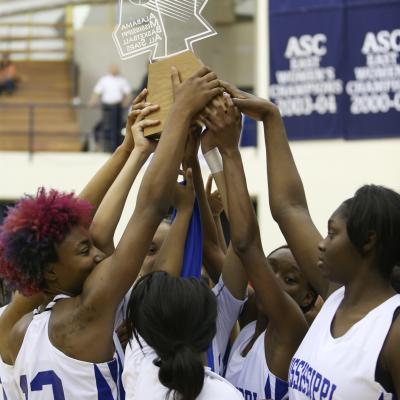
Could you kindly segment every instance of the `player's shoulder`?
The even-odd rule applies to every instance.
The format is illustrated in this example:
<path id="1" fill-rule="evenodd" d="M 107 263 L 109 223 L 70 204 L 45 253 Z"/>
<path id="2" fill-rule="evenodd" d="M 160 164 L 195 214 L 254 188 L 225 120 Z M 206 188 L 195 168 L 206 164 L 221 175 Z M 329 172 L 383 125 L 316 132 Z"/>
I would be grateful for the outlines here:
<path id="1" fill-rule="evenodd" d="M 13 327 L 11 330 L 8 338 L 9 354 L 12 360 L 15 360 L 19 352 L 25 337 L 27 331 L 29 326 L 32 321 L 33 317 L 33 313 L 31 312 L 22 317 Z"/>
<path id="2" fill-rule="evenodd" d="M 389 364 L 398 364 L 392 361 L 395 359 L 397 361 L 399 356 L 400 350 L 400 307 L 398 307 L 394 313 L 393 317 L 393 321 L 388 333 L 382 349 L 382 353 L 385 361 Z"/>
<path id="3" fill-rule="evenodd" d="M 213 398 L 221 400 L 243 400 L 241 393 L 229 382 L 217 374 L 206 368 L 205 373 L 205 377 L 203 389 L 201 395 L 199 396 L 199 400 L 203 400 Z"/>

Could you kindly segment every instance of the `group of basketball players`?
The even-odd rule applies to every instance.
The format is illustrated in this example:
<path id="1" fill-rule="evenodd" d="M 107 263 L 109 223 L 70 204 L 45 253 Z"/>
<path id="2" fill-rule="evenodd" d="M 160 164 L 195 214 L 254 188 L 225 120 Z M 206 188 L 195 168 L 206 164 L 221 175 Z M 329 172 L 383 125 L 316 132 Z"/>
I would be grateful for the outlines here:
<path id="1" fill-rule="evenodd" d="M 151 117 L 158 106 L 146 102 L 147 89 L 136 98 L 128 117 L 125 140 L 79 195 L 40 188 L 35 196 L 26 196 L 10 209 L 0 229 L 0 275 L 14 292 L 11 302 L 0 310 L 0 399 L 45 400 L 166 400 L 240 400 L 306 400 L 395 400 L 400 394 L 400 297 L 392 287 L 392 272 L 400 260 L 400 194 L 375 184 L 362 187 L 334 211 L 328 222 L 328 235 L 323 239 L 309 215 L 304 188 L 293 158 L 278 108 L 267 100 L 248 94 L 217 78 L 215 73 L 204 67 L 182 83 L 177 69 L 171 71 L 175 100 L 158 143 L 144 137 L 144 128 L 161 123 Z M 270 209 L 288 244 L 264 256 L 258 224 L 248 191 L 239 146 L 243 113 L 263 123 L 265 136 Z M 183 259 L 196 196 L 201 217 L 203 261 L 209 280 L 181 276 L 188 260 Z M 131 187 L 141 168 L 154 151 L 152 159 L 144 174 L 135 204 L 125 205 L 134 210 L 120 241 L 114 247 L 113 236 Z M 200 144 L 219 191 L 211 195 L 211 180 L 205 191 L 197 156 Z M 230 241 L 227 246 L 218 216 L 224 210 L 229 221 Z M 173 222 L 164 219 L 172 205 L 177 209 Z M 324 303 L 315 318 L 310 317 L 317 302 Z M 182 166 L 186 185 L 176 184 Z"/>

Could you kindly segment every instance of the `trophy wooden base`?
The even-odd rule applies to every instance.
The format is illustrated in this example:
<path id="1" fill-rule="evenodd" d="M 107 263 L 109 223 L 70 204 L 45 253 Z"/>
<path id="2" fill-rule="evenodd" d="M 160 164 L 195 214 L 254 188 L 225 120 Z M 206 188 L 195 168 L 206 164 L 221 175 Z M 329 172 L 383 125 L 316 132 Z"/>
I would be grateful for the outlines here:
<path id="1" fill-rule="evenodd" d="M 156 112 L 152 113 L 148 118 L 161 120 L 161 124 L 155 127 L 146 128 L 144 133 L 146 137 L 155 137 L 160 136 L 165 122 L 173 102 L 173 90 L 171 78 L 171 67 L 175 66 L 180 73 L 182 81 L 186 79 L 202 67 L 203 63 L 190 50 L 186 52 L 149 64 L 148 69 L 148 85 L 147 83 L 148 92 L 147 101 L 153 104 L 158 104 L 161 108 Z"/>

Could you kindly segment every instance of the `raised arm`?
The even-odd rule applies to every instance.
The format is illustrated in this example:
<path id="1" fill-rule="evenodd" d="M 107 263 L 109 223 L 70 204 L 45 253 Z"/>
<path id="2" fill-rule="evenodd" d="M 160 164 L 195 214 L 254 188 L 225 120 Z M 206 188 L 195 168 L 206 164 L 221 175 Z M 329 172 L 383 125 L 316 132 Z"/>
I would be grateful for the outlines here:
<path id="1" fill-rule="evenodd" d="M 126 135 L 122 144 L 118 147 L 107 161 L 96 173 L 80 193 L 78 197 L 87 201 L 95 207 L 94 212 L 96 211 L 108 190 L 123 167 L 128 159 L 130 154 L 133 149 L 134 145 L 133 139 L 131 135 Z M 137 116 L 137 112 L 144 108 L 147 104 L 145 102 L 147 94 L 147 89 L 144 89 L 135 99 L 132 104 L 132 111 L 133 111 L 127 121 L 126 131 L 129 132 Z"/>
<path id="2" fill-rule="evenodd" d="M 200 133 L 197 128 L 192 130 L 191 133 L 188 137 L 185 150 L 185 155 L 183 161 L 184 168 L 192 168 L 194 186 L 197 197 L 200 210 L 202 227 L 203 229 L 203 262 L 208 274 L 214 283 L 217 283 L 221 274 L 224 256 L 218 244 L 218 240 L 216 228 L 212 218 L 208 203 L 205 195 L 201 170 L 198 159 L 198 152 L 200 144 Z M 208 252 L 213 256 L 207 257 Z"/>
<path id="3" fill-rule="evenodd" d="M 217 148 L 213 138 L 213 134 L 209 131 L 207 131 L 202 135 L 201 142 L 201 147 L 203 155 L 207 163 L 211 173 L 207 183 L 206 192 L 207 198 L 217 230 L 218 242 L 225 255 L 227 252 L 227 246 L 223 232 L 220 216 L 223 210 L 228 217 L 228 211 L 225 184 L 223 173 L 222 159 Z M 211 193 L 212 179 L 214 180 L 217 186 L 218 190 L 217 198 Z M 217 201 L 219 203 L 223 206 L 219 207 L 219 211 L 214 212 L 213 207 Z M 205 258 L 209 257 L 209 254 L 205 253 Z"/>
<path id="4" fill-rule="evenodd" d="M 173 222 L 166 238 L 161 247 L 154 264 L 153 270 L 165 271 L 174 276 L 179 277 L 181 273 L 184 257 L 184 253 L 187 234 L 193 210 L 195 196 L 192 173 L 191 169 L 188 169 L 185 175 L 186 185 L 177 184 L 173 204 L 177 211 L 177 214 Z"/>
<path id="5" fill-rule="evenodd" d="M 204 67 L 181 84 L 177 70 L 173 70 L 172 78 L 175 89 L 175 100 L 165 124 L 163 133 L 159 142 L 153 158 L 145 174 L 140 187 L 135 209 L 122 237 L 113 254 L 97 266 L 87 279 L 81 297 L 84 306 L 90 307 L 94 316 L 107 319 L 109 324 L 113 322 L 115 309 L 136 278 L 138 274 L 156 229 L 166 213 L 171 203 L 179 168 L 183 155 L 187 134 L 193 118 L 214 96 L 221 93 L 216 75 Z M 113 268 L 108 268 L 111 263 Z"/>
<path id="6" fill-rule="evenodd" d="M 231 242 L 236 253 L 240 258 L 254 287 L 261 310 L 268 320 L 268 341 L 265 341 L 265 348 L 268 364 L 272 372 L 283 379 L 287 377 L 288 368 L 290 360 L 307 330 L 307 325 L 301 310 L 297 304 L 284 292 L 267 261 L 262 248 L 260 234 L 255 214 L 248 191 L 240 153 L 238 148 L 240 132 L 233 134 L 216 135 L 217 144 L 222 156 L 224 165 L 224 173 L 227 189 L 228 204 L 230 212 Z M 220 107 L 217 114 L 217 118 L 223 118 L 224 112 Z M 229 102 L 228 114 L 235 109 L 232 101 Z M 271 348 L 270 343 L 273 343 L 274 349 Z"/>
<path id="7" fill-rule="evenodd" d="M 219 193 L 220 191 L 221 200 L 223 204 L 225 214 L 229 218 L 227 206 L 226 189 L 224 175 L 223 170 L 222 159 L 218 149 L 215 143 L 214 136 L 211 131 L 207 130 L 202 136 L 201 141 L 201 146 L 202 152 L 206 160 L 213 178 L 217 186 Z M 208 114 L 213 112 L 208 106 L 207 108 Z M 213 103 L 217 106 L 219 104 Z"/>
<path id="8" fill-rule="evenodd" d="M 291 250 L 307 279 L 324 300 L 337 286 L 330 286 L 329 282 L 322 275 L 317 266 L 318 256 L 318 247 L 321 237 L 310 216 L 303 185 L 292 155 L 288 142 L 283 121 L 277 107 L 268 101 L 243 92 L 224 82 L 224 85 L 234 98 L 234 103 L 245 113 L 255 119 L 263 121 L 267 155 L 269 199 L 272 216 L 278 224 Z"/>
<path id="9" fill-rule="evenodd" d="M 106 194 L 97 211 L 90 227 L 90 232 L 95 245 L 109 256 L 115 250 L 113 241 L 115 230 L 119 222 L 124 206 L 127 197 L 134 181 L 142 167 L 152 152 L 155 150 L 156 142 L 147 139 L 143 136 L 142 127 L 154 126 L 160 123 L 156 120 L 145 119 L 141 124 L 133 124 L 125 134 L 133 137 L 135 146 L 129 158 L 124 167 Z M 148 106 L 141 111 L 132 111 L 129 119 L 136 119 L 139 114 L 140 120 L 148 116 L 160 107 L 154 105 Z"/>
<path id="10" fill-rule="evenodd" d="M 241 127 L 241 118 L 240 114 L 229 97 L 226 101 L 225 108 L 222 104 L 214 105 L 212 109 L 207 109 L 205 120 L 208 130 L 207 135 L 209 134 L 215 137 L 236 136 L 240 137 Z M 248 282 L 248 278 L 242 264 L 242 260 L 237 256 L 231 244 L 228 248 L 226 256 L 223 258 L 222 273 L 222 277 L 225 284 L 234 297 L 238 299 L 244 299 Z M 218 180 L 222 199 L 227 199 L 227 193 L 225 189 L 225 177 L 221 176 Z"/>
<path id="11" fill-rule="evenodd" d="M 218 243 L 222 251 L 226 254 L 227 250 L 227 247 L 222 225 L 221 220 L 221 215 L 224 210 L 224 205 L 222 201 L 221 196 L 218 190 L 212 192 L 212 188 L 213 176 L 209 175 L 206 185 L 205 189 L 207 201 L 217 230 L 217 235 Z"/>

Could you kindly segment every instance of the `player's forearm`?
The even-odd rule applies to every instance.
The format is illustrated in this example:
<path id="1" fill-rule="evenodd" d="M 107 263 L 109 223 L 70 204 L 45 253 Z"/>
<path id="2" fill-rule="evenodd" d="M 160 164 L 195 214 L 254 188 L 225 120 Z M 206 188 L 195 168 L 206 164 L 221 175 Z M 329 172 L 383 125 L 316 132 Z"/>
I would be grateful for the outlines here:
<path id="1" fill-rule="evenodd" d="M 222 251 L 226 254 L 227 250 L 227 246 L 223 230 L 221 219 L 220 215 L 215 215 L 213 216 L 215 227 L 216 225 L 218 239 L 218 243 Z"/>
<path id="2" fill-rule="evenodd" d="M 167 213 L 169 206 L 172 202 L 172 198 L 180 164 L 183 157 L 185 144 L 191 121 L 191 113 L 174 106 L 165 124 L 162 136 L 157 146 L 157 149 L 142 182 L 137 201 L 137 206 L 144 207 L 147 205 L 159 213 L 160 218 Z"/>
<path id="3" fill-rule="evenodd" d="M 286 211 L 289 207 L 302 207 L 307 208 L 307 204 L 303 185 L 292 155 L 287 138 L 284 124 L 278 109 L 275 109 L 268 113 L 267 117 L 264 121 L 264 132 L 266 144 L 269 197 L 271 211 L 274 218 L 279 219 L 280 215 Z"/>
<path id="4" fill-rule="evenodd" d="M 118 224 L 129 192 L 140 170 L 150 155 L 143 153 L 135 148 L 130 155 L 124 167 L 119 174 L 105 196 L 98 209 L 94 218 L 90 229 L 92 237 L 96 246 L 107 254 L 113 251 L 113 239 L 116 228 Z"/>
<path id="5" fill-rule="evenodd" d="M 248 192 L 243 166 L 239 150 L 235 150 L 228 153 L 222 153 L 224 168 L 224 174 L 227 191 L 228 204 L 230 217 L 231 239 L 234 248 L 239 251 L 244 250 L 249 244 L 255 240 L 255 234 L 258 230 L 255 214 Z"/>
<path id="6" fill-rule="evenodd" d="M 220 193 L 221 199 L 224 208 L 224 212 L 229 220 L 229 213 L 228 206 L 227 193 L 225 180 L 223 171 L 220 171 L 220 172 L 212 174 L 213 178 L 215 182 L 219 193 Z"/>
<path id="7" fill-rule="evenodd" d="M 129 158 L 131 152 L 122 146 L 120 146 L 115 151 L 111 157 L 106 162 L 96 173 L 80 193 L 78 198 L 84 199 L 94 206 L 94 212 L 96 211 L 108 190 Z"/>
<path id="8" fill-rule="evenodd" d="M 178 210 L 176 217 L 171 227 L 167 237 L 163 243 L 154 265 L 154 270 L 163 270 L 173 276 L 179 277 L 181 273 L 184 257 L 184 252 L 187 235 L 188 230 L 192 213 L 192 209 Z"/>

